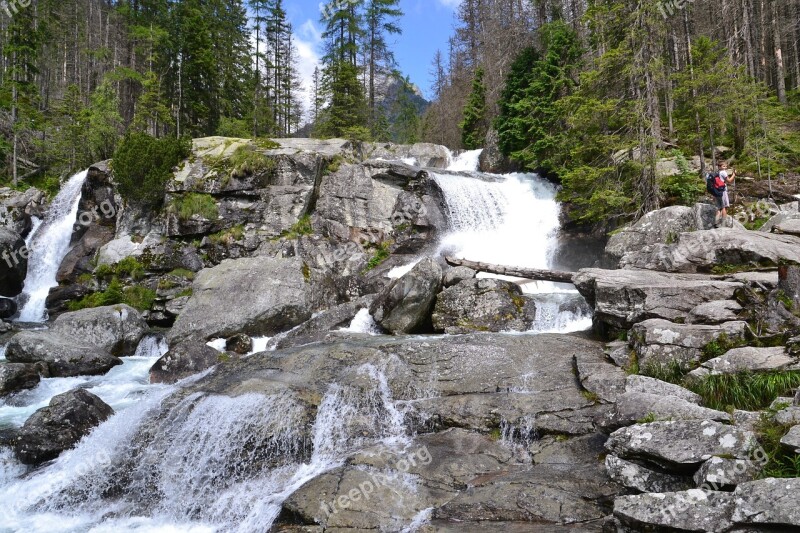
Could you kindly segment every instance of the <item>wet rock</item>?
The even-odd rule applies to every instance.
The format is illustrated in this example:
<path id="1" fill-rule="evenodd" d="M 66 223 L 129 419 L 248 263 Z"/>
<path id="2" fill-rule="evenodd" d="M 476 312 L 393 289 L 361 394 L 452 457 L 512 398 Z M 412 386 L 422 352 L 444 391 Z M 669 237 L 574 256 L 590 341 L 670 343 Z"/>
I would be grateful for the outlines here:
<path id="1" fill-rule="evenodd" d="M 742 484 L 737 487 L 733 494 L 736 502 L 736 506 L 733 516 L 733 521 L 738 524 L 767 527 L 771 526 L 789 528 L 800 528 L 800 508 L 797 504 L 800 487 L 800 479 L 778 479 L 770 478 Z"/>
<path id="2" fill-rule="evenodd" d="M 656 245 L 626 254 L 620 262 L 620 267 L 686 273 L 709 272 L 717 265 L 751 265 L 761 267 L 772 266 L 776 267 L 783 263 L 800 263 L 800 238 L 792 236 L 732 229 L 716 229 L 708 231 L 687 233 L 680 234 L 675 244 L 667 245 Z"/>
<path id="3" fill-rule="evenodd" d="M 612 434 L 605 446 L 609 451 L 627 460 L 641 459 L 678 471 L 693 471 L 713 456 L 723 456 L 749 460 L 754 449 L 758 446 L 755 434 L 738 428 L 711 421 L 663 421 L 636 425 L 618 430 Z"/>
<path id="4" fill-rule="evenodd" d="M 112 227 L 92 224 L 65 256 L 60 265 L 56 275 L 56 281 L 63 283 L 67 282 L 74 283 L 81 274 L 92 272 L 95 267 L 93 263 L 97 252 L 114 238 L 114 231 Z"/>
<path id="5" fill-rule="evenodd" d="M 252 338 L 244 334 L 238 334 L 226 339 L 225 347 L 226 351 L 233 352 L 240 355 L 245 355 L 251 352 L 253 347 L 253 342 Z"/>
<path id="6" fill-rule="evenodd" d="M 731 493 L 719 492 L 708 492 L 696 489 L 681 492 L 645 494 L 633 496 L 625 496 L 617 498 L 614 503 L 614 516 L 624 524 L 638 531 L 649 530 L 689 531 L 704 532 L 719 532 L 726 531 L 732 526 L 731 517 L 735 506 L 734 497 Z"/>
<path id="7" fill-rule="evenodd" d="M 450 268 L 445 271 L 443 282 L 444 287 L 447 288 L 451 287 L 463 281 L 472 279 L 476 277 L 477 272 L 467 267 L 460 266 Z"/>
<path id="8" fill-rule="evenodd" d="M 0 363 L 0 396 L 5 396 L 21 390 L 35 388 L 39 383 L 40 377 L 33 364 L 13 363 Z"/>
<path id="9" fill-rule="evenodd" d="M 712 420 L 726 422 L 731 421 L 730 414 L 702 407 L 677 397 L 635 392 L 628 392 L 617 398 L 611 423 L 617 427 L 629 425 L 652 416 L 657 420 Z"/>
<path id="10" fill-rule="evenodd" d="M 81 388 L 54 396 L 48 406 L 38 410 L 28 419 L 17 434 L 14 449 L 15 454 L 20 461 L 26 464 L 37 464 L 56 458 L 62 451 L 71 448 L 95 427 L 113 415 L 114 411 L 97 396 Z"/>
<path id="11" fill-rule="evenodd" d="M 573 279 L 576 287 L 595 310 L 595 320 L 612 327 L 629 329 L 636 323 L 653 318 L 661 318 L 673 321 L 686 319 L 690 312 L 700 304 L 717 300 L 728 300 L 733 298 L 735 291 L 744 285 L 739 282 L 718 281 L 702 275 L 671 274 L 634 270 L 619 270 L 585 269 L 577 273 Z"/>
<path id="12" fill-rule="evenodd" d="M 800 454 L 800 425 L 796 425 L 790 430 L 788 434 L 781 439 L 781 444 L 792 450 L 796 453 Z"/>
<path id="13" fill-rule="evenodd" d="M 379 294 L 370 308 L 370 312 L 378 324 L 385 329 L 393 333 L 410 333 L 423 332 L 429 329 L 431 313 L 437 294 L 441 288 L 442 272 L 441 267 L 433 259 L 425 259 L 416 264 L 412 270 L 389 285 Z"/>
<path id="14" fill-rule="evenodd" d="M 311 313 L 308 304 L 310 286 L 305 280 L 302 260 L 298 258 L 280 258 L 258 257 L 224 261 L 216 267 L 202 270 L 194 280 L 192 294 L 168 335 L 170 346 L 188 338 L 210 339 L 229 336 L 240 332 L 254 336 L 273 335 L 301 323 L 310 317 Z"/>
<path id="15" fill-rule="evenodd" d="M 151 383 L 162 383 L 171 384 L 212 367 L 219 362 L 220 353 L 201 341 L 191 340 L 180 343 L 173 347 L 152 366 L 149 374 Z"/>
<path id="16" fill-rule="evenodd" d="M 740 319 L 744 310 L 742 306 L 734 300 L 720 300 L 702 304 L 696 307 L 691 311 L 686 319 L 686 324 L 720 324 L 726 322 L 741 320 Z"/>
<path id="17" fill-rule="evenodd" d="M 660 319 L 650 319 L 635 325 L 632 329 L 630 334 L 633 345 L 638 355 L 640 367 L 645 369 L 649 364 L 665 365 L 675 362 L 686 364 L 699 362 L 702 355 L 702 349 L 710 343 L 725 338 L 730 342 L 737 342 L 744 339 L 747 331 L 747 322 L 729 322 L 717 326 L 690 324 L 678 324 Z"/>
<path id="18" fill-rule="evenodd" d="M 8 298 L 4 298 L 0 297 L 0 319 L 7 319 L 12 317 L 17 311 L 17 305 L 15 301 Z"/>
<path id="19" fill-rule="evenodd" d="M 78 339 L 51 331 L 21 331 L 11 338 L 7 346 L 6 357 L 10 362 L 27 363 L 43 363 L 46 367 L 49 377 L 66 377 L 82 375 L 99 375 L 104 374 L 116 365 L 122 364 L 121 360 L 101 348 Z"/>
<path id="20" fill-rule="evenodd" d="M 0 295 L 11 297 L 15 296 L 22 291 L 24 280 L 27 274 L 28 258 L 28 252 L 24 241 L 21 236 L 17 233 L 4 227 L 0 227 Z"/>
<path id="21" fill-rule="evenodd" d="M 761 471 L 760 464 L 754 460 L 731 459 L 718 457 L 713 457 L 702 465 L 694 477 L 696 486 L 705 490 L 729 490 L 743 483 L 752 481 L 757 478 Z"/>
<path id="22" fill-rule="evenodd" d="M 797 360 L 788 356 L 784 347 L 768 348 L 743 347 L 730 350 L 722 356 L 703 362 L 702 367 L 708 369 L 712 375 L 725 374 L 733 374 L 743 372 L 767 372 L 785 370 L 797 365 Z"/>
<path id="23" fill-rule="evenodd" d="M 330 331 L 349 326 L 353 319 L 360 310 L 369 308 L 375 300 L 375 295 L 367 295 L 351 302 L 344 303 L 321 312 L 293 329 L 272 339 L 269 344 L 270 348 L 280 349 L 307 344 L 324 340 Z"/>
<path id="24" fill-rule="evenodd" d="M 61 314 L 54 322 L 51 329 L 54 333 L 78 339 L 82 342 L 95 346 L 116 356 L 127 356 L 133 354 L 140 341 L 150 329 L 141 314 L 136 309 L 124 304 L 86 309 Z"/>
<path id="25" fill-rule="evenodd" d="M 697 405 L 702 401 L 700 396 L 680 386 L 665 382 L 645 376 L 637 375 L 631 375 L 627 377 L 625 393 L 642 393 L 665 397 L 674 397 Z"/>
<path id="26" fill-rule="evenodd" d="M 678 476 L 656 471 L 642 466 L 633 462 L 627 461 L 612 454 L 607 456 L 605 462 L 606 470 L 610 478 L 624 486 L 642 492 L 674 492 L 687 490 L 693 487 L 692 479 L 687 476 Z"/>
<path id="27" fill-rule="evenodd" d="M 436 303 L 432 317 L 434 330 L 451 334 L 461 334 L 479 331 L 526 331 L 530 329 L 535 319 L 536 307 L 532 300 L 524 296 L 519 286 L 510 282 L 488 278 L 464 280 L 440 293 L 436 298 Z"/>

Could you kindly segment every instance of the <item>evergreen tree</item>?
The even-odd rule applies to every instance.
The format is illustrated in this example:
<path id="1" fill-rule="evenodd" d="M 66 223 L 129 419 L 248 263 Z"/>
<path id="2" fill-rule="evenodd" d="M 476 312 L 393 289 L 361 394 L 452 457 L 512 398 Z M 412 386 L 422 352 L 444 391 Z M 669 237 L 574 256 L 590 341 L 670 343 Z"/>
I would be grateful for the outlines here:
<path id="1" fill-rule="evenodd" d="M 463 119 L 460 124 L 460 128 L 462 133 L 462 142 L 465 148 L 470 149 L 477 149 L 482 147 L 488 130 L 488 125 L 486 105 L 486 89 L 483 83 L 483 68 L 478 68 L 475 73 L 472 87 L 472 91 L 469 96 L 463 114 Z"/>
<path id="2" fill-rule="evenodd" d="M 368 103 L 370 118 L 370 123 L 374 136 L 377 124 L 376 91 L 376 78 L 381 75 L 387 76 L 394 66 L 394 56 L 387 41 L 387 35 L 400 34 L 401 30 L 395 20 L 404 14 L 399 8 L 399 0 L 367 0 L 365 16 L 366 26 L 365 36 L 368 88 Z"/>

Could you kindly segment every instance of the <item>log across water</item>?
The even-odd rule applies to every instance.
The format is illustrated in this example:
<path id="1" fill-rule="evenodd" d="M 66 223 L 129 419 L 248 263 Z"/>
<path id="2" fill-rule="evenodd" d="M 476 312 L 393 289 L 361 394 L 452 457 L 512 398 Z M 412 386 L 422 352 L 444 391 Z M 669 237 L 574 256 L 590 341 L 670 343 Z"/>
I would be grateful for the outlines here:
<path id="1" fill-rule="evenodd" d="M 569 272 L 549 270 L 516 267 L 484 263 L 449 257 L 445 257 L 445 261 L 452 266 L 464 266 L 474 270 L 489 273 L 529 279 L 539 281 L 548 281 L 562 283 L 573 283 L 573 273 Z"/>

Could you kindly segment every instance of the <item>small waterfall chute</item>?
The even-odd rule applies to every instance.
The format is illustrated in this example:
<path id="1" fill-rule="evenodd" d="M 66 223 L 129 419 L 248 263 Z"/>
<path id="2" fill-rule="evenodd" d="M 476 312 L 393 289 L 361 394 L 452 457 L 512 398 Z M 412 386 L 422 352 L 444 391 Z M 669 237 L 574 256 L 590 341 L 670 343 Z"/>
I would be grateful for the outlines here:
<path id="1" fill-rule="evenodd" d="M 28 249 L 28 271 L 24 284 L 23 291 L 18 298 L 20 309 L 17 320 L 21 322 L 44 322 L 47 318 L 46 301 L 50 288 L 57 286 L 56 275 L 61 262 L 68 251 L 78 209 L 82 187 L 88 172 L 85 170 L 74 175 L 65 183 L 54 199 L 42 223 L 31 233 L 26 241 Z"/>

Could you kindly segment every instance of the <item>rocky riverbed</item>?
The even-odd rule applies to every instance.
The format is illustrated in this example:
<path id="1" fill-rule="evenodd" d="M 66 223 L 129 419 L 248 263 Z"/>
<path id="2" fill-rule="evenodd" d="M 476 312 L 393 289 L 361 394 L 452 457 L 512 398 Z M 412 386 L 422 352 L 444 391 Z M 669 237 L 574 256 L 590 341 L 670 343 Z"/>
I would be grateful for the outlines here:
<path id="1" fill-rule="evenodd" d="M 441 145 L 403 146 L 291 139 L 268 143 L 236 139 L 195 139 L 193 152 L 166 186 L 164 208 L 153 212 L 127 203 L 119 196 L 107 161 L 90 168 L 75 200 L 78 209 L 46 303 L 48 319 L 34 327 L 13 320 L 28 268 L 26 246 L 49 206 L 39 191 L 0 191 L 3 207 L 0 268 L 5 356 L 0 362 L 0 414 L 63 380 L 100 380 L 144 358 L 150 383 L 113 406 L 81 384 L 55 395 L 23 420 L 9 417 L 0 431 L 0 499 L 7 503 L 3 524 L 13 531 L 168 528 L 231 531 L 782 531 L 800 527 L 797 500 L 800 455 L 800 247 L 798 203 L 768 206 L 774 217 L 758 232 L 737 225 L 713 230 L 713 208 L 705 204 L 654 211 L 610 238 L 604 256 L 579 253 L 592 247 L 549 227 L 527 238 L 547 249 L 548 264 L 517 265 L 575 271 L 572 288 L 485 277 L 468 268 L 447 266 L 441 255 L 453 252 L 452 231 L 463 231 L 470 202 L 483 214 L 505 201 L 503 186 L 533 187 L 552 206 L 552 185 L 526 178 L 447 170 L 453 156 Z M 541 334 L 557 322 L 547 316 L 594 317 L 591 331 Z M 481 191 L 459 205 L 449 195 L 462 188 Z M 508 221 L 488 218 L 481 225 L 502 234 Z M 487 238 L 474 231 L 466 241 Z"/>

